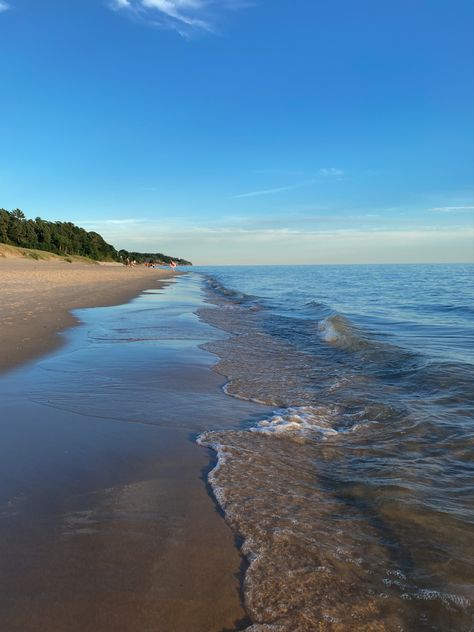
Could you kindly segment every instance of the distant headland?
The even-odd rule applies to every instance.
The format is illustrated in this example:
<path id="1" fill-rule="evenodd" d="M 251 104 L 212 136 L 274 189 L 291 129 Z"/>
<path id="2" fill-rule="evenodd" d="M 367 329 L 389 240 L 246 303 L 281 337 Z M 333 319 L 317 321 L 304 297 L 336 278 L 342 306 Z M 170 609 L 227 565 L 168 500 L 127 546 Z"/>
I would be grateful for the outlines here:
<path id="1" fill-rule="evenodd" d="M 88 231 L 69 222 L 51 222 L 38 217 L 34 219 L 27 219 L 23 211 L 19 209 L 8 211 L 2 208 L 0 212 L 0 243 L 24 248 L 44 251 L 63 256 L 81 256 L 97 261 L 105 261 L 125 263 L 130 260 L 138 263 L 169 264 L 172 260 L 178 265 L 193 265 L 189 261 L 160 253 L 149 253 L 133 252 L 122 249 L 117 251 L 115 247 L 107 243 L 99 233 L 92 231 Z"/>

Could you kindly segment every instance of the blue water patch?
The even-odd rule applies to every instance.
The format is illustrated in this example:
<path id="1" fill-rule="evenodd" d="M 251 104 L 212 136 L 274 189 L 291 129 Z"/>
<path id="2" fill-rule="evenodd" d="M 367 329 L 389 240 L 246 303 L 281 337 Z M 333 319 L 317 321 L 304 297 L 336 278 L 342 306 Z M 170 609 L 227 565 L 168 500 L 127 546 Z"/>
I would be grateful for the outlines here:
<path id="1" fill-rule="evenodd" d="M 397 630 L 468 630 L 472 629 L 474 564 L 470 547 L 474 509 L 472 454 L 474 450 L 474 331 L 472 318 L 474 265 L 386 265 L 382 266 L 292 266 L 195 268 L 206 278 L 210 307 L 199 311 L 201 318 L 231 334 L 204 346 L 221 358 L 216 369 L 229 379 L 224 391 L 231 396 L 274 406 L 273 414 L 240 432 L 219 431 L 204 434 L 199 441 L 217 450 L 220 465 L 211 475 L 212 486 L 231 523 L 243 537 L 251 563 L 246 582 L 248 603 L 255 605 L 256 620 L 277 625 L 279 630 L 317 629 L 320 620 L 330 620 L 349 630 L 356 617 L 358 629 Z M 345 605 L 335 604 L 332 596 L 343 594 Z M 274 594 L 286 595 L 282 602 Z"/>
<path id="2" fill-rule="evenodd" d="M 375 338 L 386 339 L 402 347 L 413 349 L 427 357 L 459 362 L 474 363 L 474 265 L 466 264 L 434 265 L 392 265 L 258 266 L 196 267 L 194 269 L 212 277 L 226 292 L 258 302 L 275 313 L 301 319 L 319 319 L 323 316 L 340 315 L 346 317 L 354 326 L 367 331 Z"/>

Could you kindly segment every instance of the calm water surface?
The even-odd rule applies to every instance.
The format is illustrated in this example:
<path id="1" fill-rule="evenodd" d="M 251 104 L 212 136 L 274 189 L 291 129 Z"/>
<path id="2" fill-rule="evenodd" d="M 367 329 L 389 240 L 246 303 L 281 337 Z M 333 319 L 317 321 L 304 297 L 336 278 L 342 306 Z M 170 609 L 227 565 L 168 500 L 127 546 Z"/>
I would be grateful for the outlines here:
<path id="1" fill-rule="evenodd" d="M 219 464 L 210 477 L 216 495 L 233 527 L 240 533 L 250 565 L 245 582 L 246 605 L 255 623 L 252 630 L 471 630 L 473 625 L 474 577 L 473 535 L 474 357 L 474 267 L 469 265 L 310 266 L 193 268 L 204 276 L 210 306 L 199 311 L 201 318 L 231 334 L 204 346 L 220 358 L 216 369 L 228 378 L 225 391 L 236 398 L 261 402 L 274 408 L 274 414 L 237 430 L 213 431 L 201 435 L 200 442 L 219 451 Z"/>

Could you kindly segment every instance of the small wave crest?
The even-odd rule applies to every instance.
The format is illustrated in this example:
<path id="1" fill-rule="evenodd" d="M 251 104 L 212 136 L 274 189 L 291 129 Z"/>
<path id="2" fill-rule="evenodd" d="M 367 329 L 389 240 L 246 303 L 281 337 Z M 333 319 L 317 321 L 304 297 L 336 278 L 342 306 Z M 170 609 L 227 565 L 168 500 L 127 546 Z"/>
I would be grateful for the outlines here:
<path id="1" fill-rule="evenodd" d="M 225 286 L 218 281 L 213 277 L 209 276 L 207 279 L 207 284 L 209 289 L 219 296 L 229 301 L 240 304 L 241 303 L 254 301 L 257 297 L 252 296 L 244 293 Z"/>
<path id="2" fill-rule="evenodd" d="M 298 442 L 319 439 L 326 440 L 341 433 L 351 432 L 360 428 L 364 424 L 358 423 L 349 428 L 335 428 L 342 414 L 337 407 L 313 406 L 298 406 L 284 409 L 277 409 L 272 416 L 257 423 L 250 431 L 258 434 L 285 438 Z"/>
<path id="3" fill-rule="evenodd" d="M 304 306 L 305 311 L 313 312 L 323 314 L 328 314 L 332 311 L 330 307 L 326 303 L 314 300 L 305 303 Z"/>
<path id="4" fill-rule="evenodd" d="M 368 348 L 371 343 L 343 316 L 337 314 L 328 317 L 322 320 L 318 324 L 318 331 L 321 339 L 326 342 L 331 343 L 343 349 L 350 351 L 356 351 Z"/>

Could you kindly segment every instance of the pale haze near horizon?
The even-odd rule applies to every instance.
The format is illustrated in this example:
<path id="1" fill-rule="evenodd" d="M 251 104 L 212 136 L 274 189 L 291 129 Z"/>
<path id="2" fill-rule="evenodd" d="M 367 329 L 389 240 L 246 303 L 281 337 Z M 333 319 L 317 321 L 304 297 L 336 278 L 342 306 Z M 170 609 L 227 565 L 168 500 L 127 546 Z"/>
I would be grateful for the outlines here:
<path id="1" fill-rule="evenodd" d="M 164 253 L 176 253 L 192 261 L 194 265 L 277 264 L 427 263 L 473 262 L 473 231 L 464 228 L 447 231 L 434 229 L 397 231 L 381 230 L 373 231 L 341 230 L 337 232 L 296 232 L 282 230 L 254 231 L 224 231 L 200 230 L 194 231 L 178 230 L 165 234 L 156 227 L 156 240 L 150 237 L 149 230 L 134 237 L 124 237 L 122 229 L 106 228 L 101 234 L 108 236 L 114 244 L 128 244 L 130 249 L 144 252 L 153 251 L 152 244 L 160 243 Z"/>

